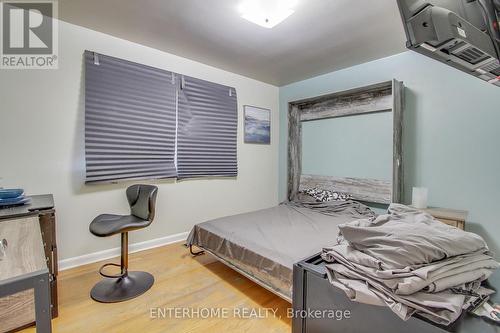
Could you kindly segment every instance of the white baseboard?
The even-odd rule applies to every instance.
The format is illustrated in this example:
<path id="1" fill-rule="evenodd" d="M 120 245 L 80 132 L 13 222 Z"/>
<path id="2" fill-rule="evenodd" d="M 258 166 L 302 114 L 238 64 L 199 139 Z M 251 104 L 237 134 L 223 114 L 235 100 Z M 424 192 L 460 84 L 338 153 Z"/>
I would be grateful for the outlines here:
<path id="1" fill-rule="evenodd" d="M 110 249 L 92 253 L 76 257 L 65 259 L 58 262 L 58 267 L 60 271 L 108 259 L 119 256 L 121 252 L 119 247 Z M 170 244 L 187 240 L 189 232 L 185 232 L 164 237 L 146 241 L 132 244 L 129 245 L 129 253 L 133 253 Z"/>

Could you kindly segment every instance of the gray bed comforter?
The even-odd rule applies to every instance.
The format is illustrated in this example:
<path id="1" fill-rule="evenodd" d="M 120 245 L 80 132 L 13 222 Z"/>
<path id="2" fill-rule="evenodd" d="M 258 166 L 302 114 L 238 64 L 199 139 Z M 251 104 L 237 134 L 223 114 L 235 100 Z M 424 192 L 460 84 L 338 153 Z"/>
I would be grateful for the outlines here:
<path id="1" fill-rule="evenodd" d="M 482 294 L 491 293 L 480 286 L 480 282 L 488 278 L 499 265 L 488 252 L 488 247 L 481 237 L 441 223 L 428 214 L 402 205 L 392 204 L 387 215 L 381 215 L 374 219 L 361 219 L 338 226 L 340 235 L 337 245 L 324 249 L 323 258 L 332 264 L 327 265 L 328 276 L 332 284 L 343 290 L 352 300 L 370 304 L 389 306 L 395 313 L 405 320 L 417 313 L 437 323 L 447 325 L 456 320 L 461 313 L 464 306 L 472 298 L 454 292 L 450 288 L 458 288 Z"/>
<path id="2" fill-rule="evenodd" d="M 213 254 L 229 263 L 236 268 L 250 275 L 286 298 L 291 299 L 292 275 L 293 264 L 305 258 L 320 252 L 323 247 L 331 245 L 338 234 L 338 225 L 362 218 L 372 217 L 376 215 L 366 206 L 356 201 L 317 203 L 305 200 L 301 202 L 287 202 L 271 208 L 243 214 L 221 218 L 198 224 L 192 230 L 187 240 L 187 245 L 194 245 L 209 251 Z"/>

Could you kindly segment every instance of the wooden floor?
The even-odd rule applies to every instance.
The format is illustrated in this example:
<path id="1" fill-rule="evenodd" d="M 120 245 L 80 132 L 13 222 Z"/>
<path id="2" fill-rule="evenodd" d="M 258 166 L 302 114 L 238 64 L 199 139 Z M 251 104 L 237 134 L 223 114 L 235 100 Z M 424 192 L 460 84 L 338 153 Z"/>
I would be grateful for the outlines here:
<path id="1" fill-rule="evenodd" d="M 89 292 L 93 285 L 100 280 L 98 269 L 102 263 L 91 264 L 61 272 L 59 278 L 59 317 L 52 321 L 53 332 L 169 332 L 233 332 L 278 333 L 291 331 L 291 321 L 287 317 L 287 310 L 290 304 L 252 282 L 214 259 L 209 255 L 192 258 L 185 247 L 178 243 L 129 255 L 129 270 L 142 270 L 152 273 L 155 278 L 155 285 L 147 293 L 131 301 L 112 304 L 103 304 L 92 301 L 89 296 Z M 174 308 L 201 309 L 207 308 L 212 310 L 225 309 L 228 319 L 212 318 L 170 318 L 168 311 Z M 235 318 L 245 313 L 251 318 L 261 308 L 277 309 L 276 317 L 271 314 L 267 319 L 251 319 Z M 166 318 L 151 318 L 151 309 L 163 309 Z M 22 332 L 36 332 L 33 327 Z M 114 262 L 119 262 L 118 257 Z M 196 312 L 191 313 L 196 317 Z"/>

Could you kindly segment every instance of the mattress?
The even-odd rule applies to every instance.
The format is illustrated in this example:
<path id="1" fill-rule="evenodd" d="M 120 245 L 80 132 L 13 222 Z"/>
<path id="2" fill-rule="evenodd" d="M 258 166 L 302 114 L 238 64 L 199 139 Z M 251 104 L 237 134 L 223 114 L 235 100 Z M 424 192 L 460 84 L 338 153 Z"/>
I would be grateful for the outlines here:
<path id="1" fill-rule="evenodd" d="M 300 203 L 290 202 L 281 204 L 275 207 L 244 214 L 221 218 L 195 225 L 188 238 L 187 244 L 196 246 L 206 250 L 235 268 L 256 280 L 284 298 L 291 299 L 292 279 L 293 264 L 298 262 L 321 251 L 323 247 L 327 247 L 335 244 L 338 234 L 338 225 L 357 219 L 370 217 L 375 215 L 368 207 L 354 201 L 345 202 L 313 203 L 308 202 Z"/>

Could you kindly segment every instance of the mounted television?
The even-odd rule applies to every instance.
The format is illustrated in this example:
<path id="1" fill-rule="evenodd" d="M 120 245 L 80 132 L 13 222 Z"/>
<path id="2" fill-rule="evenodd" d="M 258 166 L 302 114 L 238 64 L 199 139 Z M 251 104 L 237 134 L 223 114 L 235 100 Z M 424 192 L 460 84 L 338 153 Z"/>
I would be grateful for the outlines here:
<path id="1" fill-rule="evenodd" d="M 397 0 L 398 5 L 402 16 L 407 38 L 407 48 L 442 62 L 479 78 L 492 84 L 500 87 L 500 34 L 499 30 L 500 8 L 500 0 Z"/>

